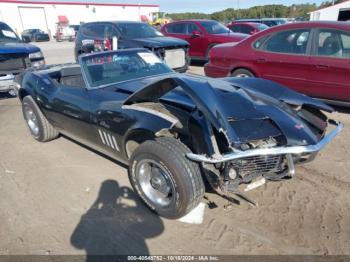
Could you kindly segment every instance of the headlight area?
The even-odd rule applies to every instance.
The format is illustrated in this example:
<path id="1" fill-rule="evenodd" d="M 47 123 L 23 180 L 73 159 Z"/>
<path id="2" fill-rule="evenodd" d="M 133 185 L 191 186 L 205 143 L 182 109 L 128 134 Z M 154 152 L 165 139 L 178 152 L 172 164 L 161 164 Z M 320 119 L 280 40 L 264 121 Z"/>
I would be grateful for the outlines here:
<path id="1" fill-rule="evenodd" d="M 41 51 L 37 51 L 39 52 L 30 53 L 29 55 L 29 59 L 31 63 L 31 67 L 37 68 L 45 65 L 45 62 L 44 57 Z"/>

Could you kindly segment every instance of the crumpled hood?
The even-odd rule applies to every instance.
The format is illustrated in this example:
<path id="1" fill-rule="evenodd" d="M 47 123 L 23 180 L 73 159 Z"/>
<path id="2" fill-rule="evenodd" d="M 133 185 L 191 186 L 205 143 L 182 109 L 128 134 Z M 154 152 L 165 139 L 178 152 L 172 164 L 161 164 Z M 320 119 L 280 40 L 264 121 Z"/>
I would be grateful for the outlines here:
<path id="1" fill-rule="evenodd" d="M 37 47 L 33 45 L 25 43 L 0 43 L 0 54 L 4 54 L 23 53 L 27 53 L 27 54 L 40 51 L 41 50 Z"/>
<path id="2" fill-rule="evenodd" d="M 188 105 L 192 101 L 194 107 L 201 111 L 214 128 L 220 132 L 222 132 L 232 146 L 237 146 L 254 138 L 258 135 L 262 135 L 268 138 L 279 134 L 280 132 L 286 139 L 287 145 L 293 146 L 300 145 L 316 144 L 320 139 L 311 129 L 310 125 L 301 117 L 289 108 L 286 103 L 298 106 L 307 105 L 314 108 L 329 111 L 333 111 L 333 109 L 323 103 L 266 80 L 258 79 L 245 81 L 232 78 L 224 79 L 213 79 L 202 77 L 197 77 L 186 75 L 175 75 L 169 78 L 169 76 L 150 84 L 131 95 L 124 103 L 128 105 L 141 102 L 150 101 L 157 101 L 160 99 Z M 183 91 L 176 89 L 179 85 Z"/>
<path id="3" fill-rule="evenodd" d="M 181 39 L 170 37 L 166 37 L 160 36 L 162 37 L 158 37 L 142 38 L 129 40 L 135 42 L 139 44 L 140 46 L 148 48 L 159 48 L 164 47 L 162 48 L 171 47 L 188 47 L 189 43 Z"/>

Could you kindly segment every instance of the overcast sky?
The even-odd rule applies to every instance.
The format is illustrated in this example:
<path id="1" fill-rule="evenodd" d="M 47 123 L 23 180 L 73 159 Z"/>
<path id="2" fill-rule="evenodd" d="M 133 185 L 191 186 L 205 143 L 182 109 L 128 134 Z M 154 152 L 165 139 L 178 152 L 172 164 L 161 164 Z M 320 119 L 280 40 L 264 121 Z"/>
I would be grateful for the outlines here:
<path id="1" fill-rule="evenodd" d="M 320 4 L 323 0 L 281 0 L 277 1 L 273 0 L 139 0 L 138 3 L 146 3 L 159 4 L 162 12 L 163 11 L 171 13 L 176 12 L 198 12 L 211 13 L 216 11 L 220 11 L 227 8 L 237 8 L 239 3 L 239 8 L 245 8 L 257 5 L 276 4 L 293 5 L 291 4 L 313 3 Z M 135 0 L 119 0 L 124 3 L 131 2 L 135 3 Z"/>

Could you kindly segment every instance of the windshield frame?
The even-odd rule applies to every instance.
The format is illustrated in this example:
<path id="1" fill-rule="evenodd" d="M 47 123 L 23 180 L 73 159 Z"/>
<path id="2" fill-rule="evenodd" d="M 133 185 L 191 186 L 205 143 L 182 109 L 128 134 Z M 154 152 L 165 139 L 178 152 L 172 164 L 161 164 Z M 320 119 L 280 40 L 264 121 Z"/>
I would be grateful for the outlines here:
<path id="1" fill-rule="evenodd" d="M 3 37 L 1 35 L 0 38 L 0 43 L 22 43 L 22 41 L 18 36 L 14 30 L 13 32 L 13 29 L 5 23 L 1 22 L 0 25 L 0 30 L 3 31 L 3 30 L 12 32 L 15 36 L 17 38 L 12 38 L 6 37 L 11 41 L 3 41 Z M 12 41 L 9 39 L 13 39 L 13 41 Z"/>
<path id="2" fill-rule="evenodd" d="M 138 48 L 134 48 L 136 49 L 114 50 L 110 51 L 98 52 L 88 54 L 79 56 L 78 60 L 82 74 L 84 82 L 85 82 L 86 86 L 85 88 L 88 90 L 92 90 L 104 88 L 110 86 L 112 86 L 123 83 L 142 79 L 146 78 L 159 76 L 164 75 L 174 74 L 175 72 L 169 67 L 164 63 L 162 61 L 162 64 L 166 66 L 166 68 L 170 70 L 167 72 L 157 74 L 149 75 L 128 79 L 123 80 L 105 84 L 102 84 L 94 86 L 90 84 L 88 73 L 86 70 L 85 62 L 82 60 L 85 60 L 91 57 L 96 56 L 106 55 L 111 54 L 109 55 L 118 54 L 133 52 L 136 54 L 139 53 L 144 53 L 146 52 L 154 55 L 155 54 L 146 49 Z"/>

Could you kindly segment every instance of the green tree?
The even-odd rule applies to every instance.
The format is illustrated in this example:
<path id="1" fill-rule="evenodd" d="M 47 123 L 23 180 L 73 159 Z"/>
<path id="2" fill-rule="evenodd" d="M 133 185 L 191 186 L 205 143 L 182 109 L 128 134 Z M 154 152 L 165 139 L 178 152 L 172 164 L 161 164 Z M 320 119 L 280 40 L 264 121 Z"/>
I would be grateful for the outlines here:
<path id="1" fill-rule="evenodd" d="M 217 12 L 211 14 L 187 12 L 188 13 L 178 13 L 168 14 L 173 20 L 192 19 L 212 19 L 217 20 L 223 22 L 228 22 L 236 19 L 251 18 L 262 18 L 266 17 L 271 18 L 279 18 L 283 17 L 288 18 L 299 18 L 308 19 L 309 17 L 308 13 L 313 11 L 322 6 L 331 4 L 330 0 L 325 2 L 321 4 L 321 6 L 317 7 L 316 4 L 308 4 L 310 3 L 289 6 L 281 5 L 274 5 L 256 6 L 246 9 L 238 9 L 230 8 Z M 336 0 L 336 3 L 338 3 L 346 0 Z"/>

